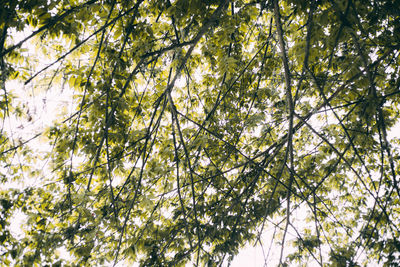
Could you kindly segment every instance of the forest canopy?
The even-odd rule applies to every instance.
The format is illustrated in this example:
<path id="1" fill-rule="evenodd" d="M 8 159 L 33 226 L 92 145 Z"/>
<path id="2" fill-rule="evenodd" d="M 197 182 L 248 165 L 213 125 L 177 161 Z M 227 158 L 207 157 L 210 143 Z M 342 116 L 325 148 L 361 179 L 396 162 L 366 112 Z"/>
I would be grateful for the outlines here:
<path id="1" fill-rule="evenodd" d="M 226 266 L 244 246 L 257 244 L 263 247 L 266 266 L 400 266 L 399 106 L 400 94 L 400 1 L 395 0 L 8 0 L 1 0 L 0 9 L 0 266 L 128 266 L 133 263 L 145 266 Z"/>

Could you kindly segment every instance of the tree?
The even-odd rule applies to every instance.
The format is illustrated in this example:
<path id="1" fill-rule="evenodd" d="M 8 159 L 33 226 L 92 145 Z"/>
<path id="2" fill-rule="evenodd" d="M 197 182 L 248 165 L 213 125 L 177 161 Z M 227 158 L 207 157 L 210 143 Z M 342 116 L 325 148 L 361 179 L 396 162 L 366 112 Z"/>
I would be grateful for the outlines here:
<path id="1" fill-rule="evenodd" d="M 2 0 L 0 7 L 1 118 L 3 122 L 0 138 L 1 175 L 0 258 L 5 265 L 30 266 L 70 266 L 115 264 L 119 262 L 137 262 L 144 266 L 217 266 L 230 262 L 242 247 L 250 242 L 279 247 L 276 262 L 279 266 L 316 264 L 323 266 L 358 266 L 378 263 L 388 266 L 400 265 L 399 138 L 389 134 L 399 119 L 400 4 L 398 0 L 374 0 L 264 1 L 254 0 L 88 0 Z M 73 96 L 66 98 L 73 112 L 63 112 L 51 125 L 18 134 L 11 125 L 19 122 L 25 128 L 47 117 L 28 110 L 28 104 L 20 96 L 27 91 L 38 96 L 51 92 L 72 92 Z M 274 245 L 266 244 L 260 236 L 268 228 L 275 228 Z M 27 217 L 22 226 L 23 234 L 17 234 L 12 225 L 16 215 Z M 25 84 L 22 89 L 13 87 L 18 81 Z M 69 256 L 65 258 L 60 252 L 63 248 Z"/>

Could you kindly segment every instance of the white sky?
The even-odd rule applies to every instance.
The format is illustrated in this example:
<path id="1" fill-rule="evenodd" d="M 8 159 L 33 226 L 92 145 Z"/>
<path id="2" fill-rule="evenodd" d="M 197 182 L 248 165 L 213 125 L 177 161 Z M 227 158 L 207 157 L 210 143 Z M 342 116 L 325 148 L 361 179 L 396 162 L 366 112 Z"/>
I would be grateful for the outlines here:
<path id="1" fill-rule="evenodd" d="M 61 88 L 56 86 L 47 91 L 43 90 L 39 93 L 34 93 L 31 89 L 31 85 L 25 86 L 21 83 L 12 81 L 5 84 L 8 91 L 12 91 L 19 96 L 17 100 L 25 104 L 27 113 L 32 117 L 32 121 L 23 121 L 13 118 L 6 123 L 6 130 L 12 133 L 16 141 L 21 137 L 24 141 L 43 131 L 44 127 L 51 125 L 53 121 L 60 118 L 60 113 L 71 114 L 74 108 L 72 98 L 73 92 L 66 87 L 61 94 Z M 278 246 L 273 246 L 269 256 L 269 261 L 265 263 L 264 257 L 270 246 L 270 240 L 273 234 L 274 228 L 266 228 L 262 238 L 264 245 L 264 252 L 260 245 L 253 246 L 253 244 L 249 244 L 244 248 L 241 251 L 231 264 L 232 267 L 255 266 L 275 266 L 281 250 Z M 12 231 L 17 234 L 22 235 L 18 225 L 23 224 L 25 217 L 21 214 L 16 214 L 14 224 Z M 400 123 L 397 123 L 395 127 L 389 132 L 389 139 L 400 136 Z M 34 147 L 46 150 L 50 147 L 46 147 L 38 138 L 30 143 Z M 300 217 L 305 216 L 304 210 L 300 209 L 293 217 L 297 216 Z M 41 58 L 41 66 L 51 62 L 45 58 Z M 294 236 L 290 231 L 287 236 L 286 241 L 290 240 Z M 16 43 L 22 36 L 14 35 Z M 12 187 L 17 185 L 14 182 L 5 186 Z M 26 180 L 25 183 L 17 186 L 26 186 L 30 184 Z M 291 249 L 287 245 L 285 249 L 285 254 Z M 35 53 L 31 49 L 29 53 Z M 177 81 L 179 87 L 181 81 Z M 26 48 L 30 49 L 26 43 Z M 37 182 L 32 180 L 30 183 Z M 64 109 L 63 113 L 60 109 Z"/>

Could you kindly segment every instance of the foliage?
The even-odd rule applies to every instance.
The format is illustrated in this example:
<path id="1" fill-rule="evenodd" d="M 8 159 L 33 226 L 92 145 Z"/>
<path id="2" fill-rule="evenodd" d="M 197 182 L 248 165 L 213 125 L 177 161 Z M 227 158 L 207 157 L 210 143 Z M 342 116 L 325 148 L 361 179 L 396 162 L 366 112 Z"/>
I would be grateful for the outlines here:
<path id="1" fill-rule="evenodd" d="M 256 242 L 269 246 L 260 236 L 265 229 L 274 228 L 278 234 L 272 237 L 280 250 L 274 263 L 281 265 L 306 265 L 312 262 L 322 266 L 358 266 L 378 263 L 390 266 L 400 265 L 399 139 L 389 134 L 399 118 L 400 2 L 396 0 L 321 0 L 317 1 L 191 0 L 3 0 L 0 6 L 1 116 L 3 123 L 0 139 L 1 181 L 4 186 L 0 193 L 0 258 L 3 265 L 30 266 L 86 266 L 136 262 L 143 266 L 219 265 L 230 261 L 245 244 Z M 10 87 L 11 81 L 25 82 L 24 90 L 39 94 L 71 91 L 74 95 L 66 99 L 74 111 L 61 113 L 50 126 L 18 136 L 4 125 L 19 121 L 26 126 L 32 124 L 32 117 L 21 100 L 21 91 Z M 12 227 L 15 216 L 24 216 L 23 233 L 17 234 Z M 40 122 L 50 113 L 33 117 Z M 16 39 L 17 34 L 25 36 L 21 41 Z"/>

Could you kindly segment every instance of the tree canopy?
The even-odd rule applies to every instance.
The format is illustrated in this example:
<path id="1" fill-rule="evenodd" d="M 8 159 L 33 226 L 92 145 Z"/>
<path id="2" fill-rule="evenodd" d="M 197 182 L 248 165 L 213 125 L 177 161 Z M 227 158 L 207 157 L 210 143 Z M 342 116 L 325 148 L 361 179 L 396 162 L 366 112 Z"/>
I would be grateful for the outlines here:
<path id="1" fill-rule="evenodd" d="M 331 266 L 400 265 L 400 191 L 399 178 L 400 140 L 393 129 L 399 120 L 400 82 L 400 0 L 56 0 L 0 0 L 0 116 L 2 123 L 0 135 L 0 174 L 2 186 L 0 193 L 0 266 L 96 266 L 137 263 L 143 266 L 218 266 L 228 264 L 245 244 L 259 244 L 264 246 L 266 265 L 293 266 Z M 274 230 L 267 242 L 261 235 L 268 229 Z M 58 98 L 55 109 L 46 108 Z"/>

